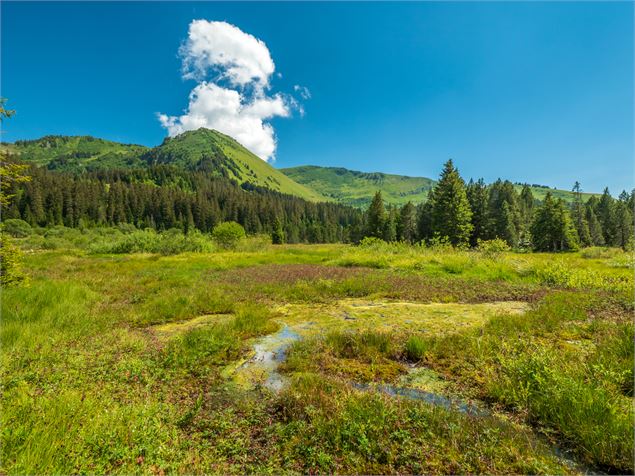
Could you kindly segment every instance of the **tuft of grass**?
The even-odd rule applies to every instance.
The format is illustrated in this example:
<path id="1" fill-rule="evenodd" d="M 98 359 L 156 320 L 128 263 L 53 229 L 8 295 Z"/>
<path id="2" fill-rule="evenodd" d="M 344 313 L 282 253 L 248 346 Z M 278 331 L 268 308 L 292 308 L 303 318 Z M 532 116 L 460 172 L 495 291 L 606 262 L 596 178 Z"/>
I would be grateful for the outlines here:
<path id="1" fill-rule="evenodd" d="M 426 347 L 427 343 L 425 339 L 416 335 L 414 335 L 409 337 L 405 344 L 405 355 L 408 360 L 413 361 L 418 361 L 422 360 L 424 356 L 426 351 Z"/>

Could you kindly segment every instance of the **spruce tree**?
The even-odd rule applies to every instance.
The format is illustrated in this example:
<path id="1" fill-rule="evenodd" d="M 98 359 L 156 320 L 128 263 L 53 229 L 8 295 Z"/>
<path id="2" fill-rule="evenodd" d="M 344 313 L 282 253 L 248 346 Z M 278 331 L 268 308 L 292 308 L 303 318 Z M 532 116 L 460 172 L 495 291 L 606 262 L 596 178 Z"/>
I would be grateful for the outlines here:
<path id="1" fill-rule="evenodd" d="M 431 207 L 432 231 L 434 235 L 447 238 L 454 246 L 463 246 L 468 244 L 473 228 L 471 221 L 472 213 L 467 197 L 465 184 L 458 171 L 454 166 L 451 158 L 445 164 L 440 178 L 430 194 Z"/>
<path id="2" fill-rule="evenodd" d="M 285 234 L 280 220 L 276 217 L 274 221 L 272 233 L 271 238 L 272 236 L 272 244 L 285 244 Z"/>
<path id="3" fill-rule="evenodd" d="M 608 188 L 605 189 L 597 204 L 595 212 L 601 225 L 604 238 L 606 245 L 611 246 L 616 243 L 616 225 L 614 201 L 609 192 Z"/>
<path id="4" fill-rule="evenodd" d="M 588 226 L 590 239 L 590 243 L 594 246 L 604 246 L 605 244 L 604 237 L 602 231 L 601 225 L 594 211 L 593 206 L 589 202 L 592 200 L 590 199 L 585 206 L 585 216 Z"/>
<path id="5" fill-rule="evenodd" d="M 533 246 L 536 251 L 559 251 L 574 250 L 578 248 L 577 235 L 569 214 L 562 200 L 554 200 L 550 192 L 548 192 L 541 206 L 536 212 L 531 227 L 531 232 L 533 240 Z"/>
<path id="6" fill-rule="evenodd" d="M 397 239 L 409 243 L 413 243 L 416 241 L 417 233 L 417 226 L 416 211 L 414 205 L 410 201 L 401 208 L 398 218 L 397 229 Z"/>
<path id="7" fill-rule="evenodd" d="M 383 238 L 386 242 L 393 242 L 397 240 L 397 225 L 398 217 L 397 212 L 395 207 L 391 206 L 387 212 L 386 219 L 384 223 L 384 227 Z"/>
<path id="8" fill-rule="evenodd" d="M 473 226 L 473 230 L 470 239 L 470 244 L 475 247 L 479 240 L 486 239 L 486 234 L 488 215 L 488 190 L 482 178 L 475 182 L 471 180 L 467 186 L 466 192 L 472 213 L 472 217 L 471 221 Z"/>
<path id="9" fill-rule="evenodd" d="M 574 193 L 574 200 L 571 209 L 571 216 L 577 231 L 580 245 L 584 247 L 592 245 L 592 241 L 588 223 L 586 219 L 586 212 L 582 198 L 582 192 L 580 183 L 576 181 L 572 190 Z"/>
<path id="10" fill-rule="evenodd" d="M 529 185 L 525 184 L 522 189 L 519 199 L 519 207 L 521 220 L 519 234 L 519 246 L 524 247 L 531 243 L 530 228 L 533 216 L 535 201 L 532 191 Z"/>
<path id="11" fill-rule="evenodd" d="M 384 235 L 386 218 L 386 213 L 381 193 L 381 191 L 377 191 L 375 194 L 367 212 L 365 236 L 379 238 L 383 239 Z"/>
<path id="12" fill-rule="evenodd" d="M 615 205 L 615 239 L 614 244 L 625 250 L 633 250 L 633 232 L 634 234 L 633 216 L 632 212 L 628 207 L 628 200 L 619 199 Z"/>

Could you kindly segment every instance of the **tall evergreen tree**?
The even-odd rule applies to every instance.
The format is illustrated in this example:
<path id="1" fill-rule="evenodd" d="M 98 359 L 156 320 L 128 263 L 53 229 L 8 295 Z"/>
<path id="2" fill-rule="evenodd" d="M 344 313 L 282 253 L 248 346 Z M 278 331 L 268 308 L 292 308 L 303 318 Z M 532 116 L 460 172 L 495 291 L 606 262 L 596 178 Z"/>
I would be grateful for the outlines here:
<path id="1" fill-rule="evenodd" d="M 519 233 L 521 230 L 521 220 L 518 199 L 518 195 L 512 183 L 508 181 L 502 181 L 499 179 L 489 187 L 488 210 L 488 229 L 486 237 L 490 239 L 499 238 L 504 239 L 510 246 L 515 247 L 518 245 Z"/>
<path id="2" fill-rule="evenodd" d="M 466 186 L 458 171 L 454 166 L 451 159 L 445 163 L 443 171 L 438 182 L 430 193 L 432 228 L 433 233 L 441 237 L 446 237 L 453 245 L 460 246 L 467 245 L 473 229 L 471 221 L 472 213 L 466 192 Z"/>
<path id="3" fill-rule="evenodd" d="M 530 229 L 533 218 L 533 214 L 535 205 L 535 199 L 531 189 L 528 184 L 524 184 L 519 197 L 519 206 L 521 221 L 521 226 L 519 234 L 519 245 L 523 247 L 527 246 L 531 242 Z"/>
<path id="4" fill-rule="evenodd" d="M 587 220 L 586 219 L 586 210 L 582 198 L 582 191 L 580 183 L 576 181 L 572 189 L 574 196 L 574 200 L 571 207 L 571 214 L 578 236 L 580 245 L 584 247 L 592 245 L 592 240 Z"/>
<path id="5" fill-rule="evenodd" d="M 397 240 L 397 226 L 398 216 L 396 208 L 394 206 L 390 206 L 387 213 L 386 218 L 384 225 L 383 239 L 387 242 L 393 242 Z"/>
<path id="6" fill-rule="evenodd" d="M 535 214 L 531 228 L 531 232 L 533 240 L 533 246 L 536 251 L 559 251 L 574 250 L 578 248 L 577 235 L 569 214 L 562 200 L 554 200 L 550 192 L 548 192 L 542 204 L 538 209 Z"/>
<path id="7" fill-rule="evenodd" d="M 585 204 L 585 216 L 589 231 L 590 241 L 591 245 L 596 246 L 604 246 L 605 244 L 604 238 L 602 230 L 601 225 L 595 213 L 593 205 L 590 203 L 594 197 L 590 197 L 592 198 Z"/>
<path id="8" fill-rule="evenodd" d="M 596 206 L 595 212 L 601 225 L 605 243 L 609 246 L 615 245 L 616 241 L 616 223 L 614 201 L 609 192 L 608 188 L 605 189 Z"/>
<path id="9" fill-rule="evenodd" d="M 367 212 L 366 223 L 366 229 L 365 236 L 374 237 L 383 239 L 384 235 L 386 218 L 386 213 L 381 193 L 381 191 L 377 191 L 375 194 Z"/>
<path id="10" fill-rule="evenodd" d="M 417 240 L 429 240 L 432 236 L 432 205 L 429 199 L 426 202 L 422 203 L 417 206 Z"/>
<path id="11" fill-rule="evenodd" d="M 615 205 L 615 230 L 614 245 L 618 246 L 626 250 L 632 250 L 634 237 L 633 236 L 634 230 L 633 217 L 633 213 L 628 207 L 628 196 L 627 198 L 618 200 Z"/>
<path id="12" fill-rule="evenodd" d="M 397 239 L 409 243 L 414 243 L 417 238 L 417 225 L 416 210 L 413 204 L 409 200 L 401 209 L 399 213 L 397 227 Z"/>
<path id="13" fill-rule="evenodd" d="M 473 230 L 470 237 L 470 244 L 475 247 L 480 239 L 486 239 L 488 212 L 488 190 L 482 178 L 475 182 L 472 180 L 468 183 L 466 191 L 468 200 L 472 211 L 472 216 L 471 221 L 473 226 Z"/>

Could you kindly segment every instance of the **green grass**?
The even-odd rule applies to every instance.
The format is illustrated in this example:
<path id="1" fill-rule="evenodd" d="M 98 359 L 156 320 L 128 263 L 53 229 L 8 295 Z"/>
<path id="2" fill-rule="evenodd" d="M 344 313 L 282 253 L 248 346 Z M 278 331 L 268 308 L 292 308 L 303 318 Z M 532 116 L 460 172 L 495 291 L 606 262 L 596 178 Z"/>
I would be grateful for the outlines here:
<path id="1" fill-rule="evenodd" d="M 387 203 L 398 205 L 402 205 L 410 201 L 417 203 L 424 202 L 435 181 L 431 179 L 422 177 L 411 177 L 380 173 L 369 173 L 354 171 L 342 168 L 311 166 L 300 166 L 291 168 L 280 169 L 283 173 L 295 181 L 308 187 L 336 202 L 363 208 L 367 207 L 377 191 L 381 190 L 382 196 Z"/>
<path id="2" fill-rule="evenodd" d="M 493 258 L 476 251 L 374 244 L 371 248 L 340 245 L 273 245 L 249 240 L 236 250 L 173 252 L 104 253 L 96 247 L 126 239 L 127 230 L 58 230 L 15 239 L 26 250 L 24 266 L 31 285 L 3 289 L 0 334 L 1 471 L 8 474 L 97 473 L 388 473 L 507 473 L 555 474 L 577 472 L 554 455 L 549 442 L 570 449 L 582 463 L 619 472 L 632 472 L 633 278 L 628 255 L 618 250 L 585 251 L 561 255 L 502 253 Z M 290 384 L 279 395 L 260 388 L 245 390 L 234 385 L 225 372 L 249 359 L 258 340 L 279 330 L 285 323 L 305 336 L 291 348 L 279 370 Z M 493 411 L 490 417 L 476 417 L 425 403 L 354 389 L 352 382 L 406 384 L 413 364 L 423 371 L 423 386 L 456 398 L 479 399 Z"/>

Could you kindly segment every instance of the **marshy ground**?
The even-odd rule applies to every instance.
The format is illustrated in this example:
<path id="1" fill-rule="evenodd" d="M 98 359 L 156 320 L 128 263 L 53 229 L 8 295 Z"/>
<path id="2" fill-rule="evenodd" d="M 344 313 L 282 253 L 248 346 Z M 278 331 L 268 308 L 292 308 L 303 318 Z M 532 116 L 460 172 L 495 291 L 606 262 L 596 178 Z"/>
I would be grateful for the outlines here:
<path id="1" fill-rule="evenodd" d="M 264 246 L 240 251 L 173 255 L 98 255 L 75 249 L 33 252 L 25 258 L 31 284 L 2 291 L 2 470 L 7 473 L 314 473 L 575 473 L 597 471 L 629 473 L 633 471 L 633 287 L 632 256 L 621 251 L 597 249 L 562 255 L 504 253 L 493 256 L 477 252 L 376 244 L 368 248 L 339 245 Z"/>

